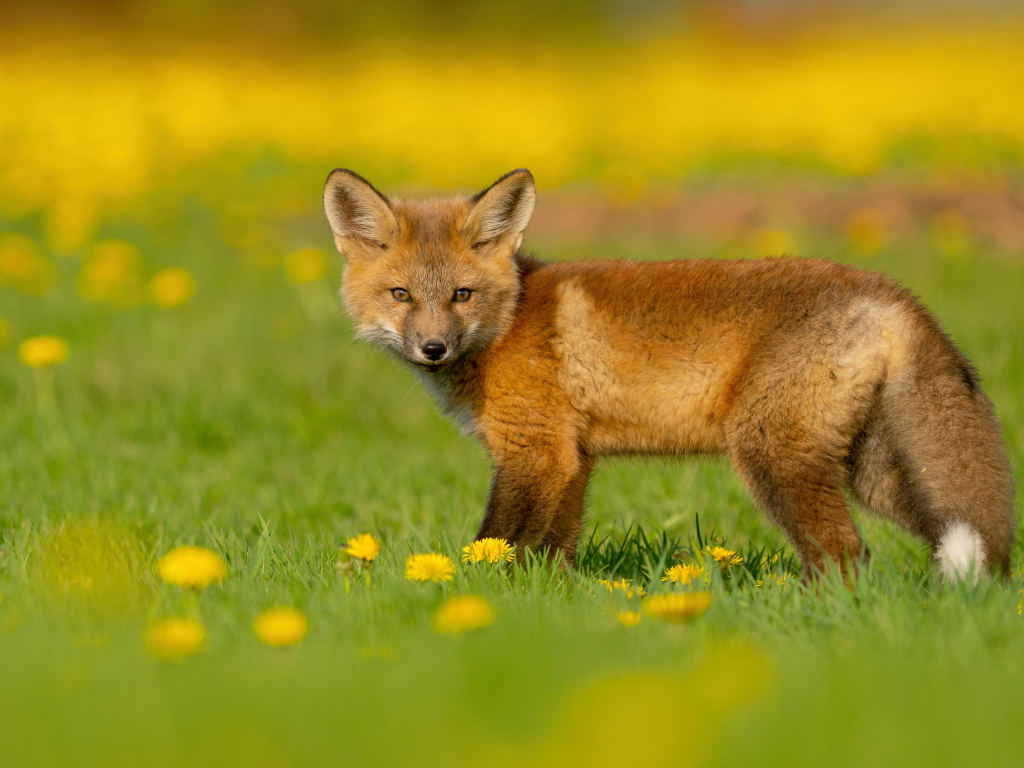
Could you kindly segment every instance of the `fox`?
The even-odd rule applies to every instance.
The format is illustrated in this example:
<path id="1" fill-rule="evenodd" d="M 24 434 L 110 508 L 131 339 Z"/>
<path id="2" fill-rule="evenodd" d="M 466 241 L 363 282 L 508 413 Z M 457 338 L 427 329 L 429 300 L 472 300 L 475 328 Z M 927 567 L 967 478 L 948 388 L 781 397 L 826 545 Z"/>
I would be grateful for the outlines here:
<path id="1" fill-rule="evenodd" d="M 914 295 L 883 274 L 821 259 L 784 256 L 753 260 L 685 259 L 666 261 L 599 259 L 543 262 L 523 249 L 523 238 L 537 201 L 534 178 L 527 169 L 515 169 L 472 197 L 391 200 L 356 172 L 339 167 L 327 177 L 322 201 L 336 247 L 345 260 L 340 295 L 359 336 L 415 369 L 446 415 L 481 442 L 493 462 L 493 477 L 477 539 L 493 537 L 574 563 L 582 523 L 587 485 L 601 456 L 725 454 L 763 512 L 789 538 L 807 579 L 817 578 L 833 562 L 846 574 L 870 555 L 850 514 L 844 493 L 923 540 L 945 581 L 976 580 L 982 571 L 1008 575 L 1015 532 L 1014 484 L 999 423 L 972 364 Z"/>

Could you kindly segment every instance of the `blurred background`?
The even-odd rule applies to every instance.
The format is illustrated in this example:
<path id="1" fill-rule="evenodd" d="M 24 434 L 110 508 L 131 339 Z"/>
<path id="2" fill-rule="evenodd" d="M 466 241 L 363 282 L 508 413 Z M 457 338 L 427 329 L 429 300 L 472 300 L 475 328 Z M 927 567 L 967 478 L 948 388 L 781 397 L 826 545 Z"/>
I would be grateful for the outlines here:
<path id="1" fill-rule="evenodd" d="M 545 2 L 402 0 L 394 2 L 113 0 L 4 2 L 0 12 L 0 212 L 11 227 L 37 236 L 41 257 L 81 255 L 115 223 L 172 227 L 192 204 L 214 211 L 218 238 L 267 268 L 298 247 L 325 242 L 318 195 L 329 168 L 350 166 L 393 195 L 477 190 L 514 167 L 530 167 L 544 196 L 527 243 L 690 238 L 728 256 L 808 249 L 807 236 L 836 238 L 867 255 L 913 232 L 925 234 L 940 252 L 962 251 L 974 244 L 1019 254 L 1024 250 L 1024 196 L 1020 182 L 1024 127 L 1024 10 L 1011 0 L 911 0 L 856 2 L 813 0 L 620 0 Z M 28 269 L 6 257 L 7 283 Z"/>

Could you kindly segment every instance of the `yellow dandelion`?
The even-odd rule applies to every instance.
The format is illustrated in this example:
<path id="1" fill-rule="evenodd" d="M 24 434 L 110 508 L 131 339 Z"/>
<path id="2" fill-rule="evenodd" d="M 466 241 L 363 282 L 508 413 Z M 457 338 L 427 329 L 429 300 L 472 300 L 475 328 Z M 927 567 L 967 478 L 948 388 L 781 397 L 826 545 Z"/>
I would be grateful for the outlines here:
<path id="1" fill-rule="evenodd" d="M 227 572 L 227 566 L 221 557 L 213 551 L 204 548 L 192 546 L 182 546 L 169 551 L 158 563 L 158 572 L 161 579 L 170 584 L 193 589 L 203 589 L 213 582 L 222 580 Z"/>
<path id="2" fill-rule="evenodd" d="M 436 631 L 443 634 L 457 634 L 470 630 L 482 628 L 493 623 L 496 615 L 491 605 L 481 597 L 474 595 L 466 595 L 449 599 L 438 609 L 433 618 L 433 625 Z"/>
<path id="3" fill-rule="evenodd" d="M 455 572 L 455 565 L 451 558 L 437 553 L 410 555 L 405 562 L 405 579 L 421 582 L 431 581 L 436 582 L 451 581 Z"/>
<path id="4" fill-rule="evenodd" d="M 261 641 L 272 647 L 284 647 L 296 644 L 303 640 L 308 632 L 308 620 L 302 612 L 290 607 L 275 607 L 262 612 L 253 623 L 253 629 Z"/>
<path id="5" fill-rule="evenodd" d="M 12 233 L 2 233 L 0 237 L 0 285 L 9 285 L 27 294 L 34 295 L 41 295 L 47 292 L 54 279 L 54 268 L 48 260 L 39 255 L 37 246 L 33 240 L 24 236 Z"/>
<path id="6" fill-rule="evenodd" d="M 290 253 L 285 259 L 285 271 L 288 278 L 291 282 L 298 284 L 313 282 L 322 278 L 329 269 L 329 262 L 327 257 L 320 248 L 310 247 Z"/>
<path id="7" fill-rule="evenodd" d="M 188 301 L 194 293 L 195 287 L 195 280 L 189 271 L 179 268 L 168 268 L 157 272 L 149 282 L 149 291 L 150 299 L 155 305 L 165 308 L 170 308 L 178 306 Z"/>
<path id="8" fill-rule="evenodd" d="M 148 627 L 144 636 L 145 645 L 152 655 L 161 659 L 180 659 L 201 649 L 206 636 L 206 630 L 199 622 L 191 618 L 175 617 L 159 622 Z"/>
<path id="9" fill-rule="evenodd" d="M 870 255 L 878 252 L 884 247 L 887 235 L 884 221 L 877 211 L 866 209 L 854 213 L 847 221 L 847 237 L 854 250 L 865 255 Z"/>
<path id="10" fill-rule="evenodd" d="M 763 556 L 760 561 L 760 568 L 766 568 L 774 564 L 779 561 L 780 555 L 778 552 L 770 557 L 766 556 Z"/>
<path id="11" fill-rule="evenodd" d="M 649 616 L 674 621 L 686 621 L 702 614 L 710 605 L 712 601 L 711 593 L 706 591 L 699 592 L 677 592 L 653 596 L 643 601 L 643 609 Z"/>
<path id="12" fill-rule="evenodd" d="M 702 551 L 709 555 L 723 567 L 727 567 L 740 564 L 744 562 L 744 558 L 740 556 L 734 551 L 718 546 L 712 547 L 709 545 Z"/>
<path id="13" fill-rule="evenodd" d="M 362 533 L 353 538 L 348 539 L 344 553 L 354 558 L 368 562 L 372 562 L 378 555 L 381 549 L 381 542 L 369 533 Z"/>
<path id="14" fill-rule="evenodd" d="M 971 232 L 970 223 L 964 214 L 957 210 L 947 210 L 937 215 L 931 223 L 930 232 L 933 245 L 941 254 L 948 256 L 954 256 L 962 254 L 970 244 Z"/>
<path id="15" fill-rule="evenodd" d="M 628 627 L 636 626 L 642 620 L 642 614 L 638 611 L 619 611 L 616 617 L 621 625 Z"/>
<path id="16" fill-rule="evenodd" d="M 34 368 L 45 368 L 64 361 L 69 356 L 70 348 L 66 341 L 56 336 L 46 335 L 25 339 L 18 347 L 18 357 L 24 364 Z"/>
<path id="17" fill-rule="evenodd" d="M 788 231 L 781 229 L 766 229 L 755 234 L 754 245 L 758 255 L 764 256 L 773 255 L 780 255 L 793 252 L 795 248 L 795 243 L 793 237 Z"/>
<path id="18" fill-rule="evenodd" d="M 703 573 L 703 567 L 689 564 L 677 564 L 666 570 L 661 580 L 663 582 L 670 581 L 668 582 L 683 584 L 690 584 L 693 578 L 700 577 Z"/>
<path id="19" fill-rule="evenodd" d="M 607 589 L 610 594 L 616 591 L 620 591 L 624 593 L 627 599 L 632 598 L 635 594 L 641 597 L 645 596 L 646 592 L 642 587 L 633 585 L 631 581 L 623 578 L 613 582 L 603 579 L 598 582 Z"/>
<path id="20" fill-rule="evenodd" d="M 502 561 L 509 562 L 514 561 L 514 546 L 510 545 L 505 539 L 489 537 L 472 542 L 463 548 L 462 561 L 469 563 L 478 563 L 484 561 L 494 564 Z"/>
<path id="21" fill-rule="evenodd" d="M 95 301 L 109 301 L 121 306 L 133 306 L 140 300 L 143 286 L 141 274 L 141 257 L 137 248 L 131 243 L 119 240 L 107 240 L 96 244 L 92 249 L 89 258 L 82 267 L 76 279 L 77 290 L 85 297 Z"/>

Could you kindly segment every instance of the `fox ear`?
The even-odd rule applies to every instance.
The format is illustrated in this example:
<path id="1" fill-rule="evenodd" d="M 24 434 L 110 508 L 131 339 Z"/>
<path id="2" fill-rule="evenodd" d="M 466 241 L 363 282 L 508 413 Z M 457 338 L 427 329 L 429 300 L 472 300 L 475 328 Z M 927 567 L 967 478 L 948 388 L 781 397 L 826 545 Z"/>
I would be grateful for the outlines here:
<path id="1" fill-rule="evenodd" d="M 486 189 L 471 198 L 473 205 L 463 226 L 463 232 L 474 248 L 489 244 L 510 243 L 513 253 L 521 244 L 523 232 L 529 223 L 536 202 L 536 191 L 532 174 L 527 169 L 518 169 L 507 174 Z"/>
<path id="2" fill-rule="evenodd" d="M 332 230 L 337 248 L 344 256 L 354 240 L 362 245 L 386 249 L 398 231 L 398 223 L 388 199 L 358 174 L 346 169 L 335 169 L 327 178 L 324 191 L 324 209 Z"/>

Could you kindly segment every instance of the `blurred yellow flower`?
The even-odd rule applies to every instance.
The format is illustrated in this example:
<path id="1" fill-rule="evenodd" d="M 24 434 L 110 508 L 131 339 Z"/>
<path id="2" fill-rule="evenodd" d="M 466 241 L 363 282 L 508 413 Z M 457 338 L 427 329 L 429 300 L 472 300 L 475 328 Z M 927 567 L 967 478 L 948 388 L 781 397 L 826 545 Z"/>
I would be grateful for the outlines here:
<path id="1" fill-rule="evenodd" d="M 515 556 L 514 547 L 502 538 L 487 537 L 473 542 L 463 548 L 462 560 L 467 563 L 478 563 L 484 561 L 493 564 L 501 561 L 512 562 Z"/>
<path id="2" fill-rule="evenodd" d="M 971 230 L 970 223 L 964 214 L 957 210 L 947 210 L 934 217 L 930 227 L 931 240 L 934 246 L 943 256 L 956 256 L 962 254 L 968 246 L 971 238 Z"/>
<path id="3" fill-rule="evenodd" d="M 329 262 L 327 257 L 321 249 L 314 247 L 309 247 L 292 252 L 286 256 L 284 265 L 287 277 L 292 282 L 298 284 L 308 283 L 321 279 L 329 269 Z"/>
<path id="4" fill-rule="evenodd" d="M 719 546 L 712 547 L 708 544 L 702 552 L 709 555 L 722 567 L 728 567 L 734 565 L 742 564 L 745 559 L 741 556 L 737 555 L 735 551 L 729 550 Z"/>
<path id="5" fill-rule="evenodd" d="M 492 624 L 495 619 L 495 612 L 488 602 L 479 596 L 471 595 L 449 598 L 436 612 L 433 619 L 433 624 L 436 631 L 443 634 L 458 634 L 465 631 L 481 628 Z"/>
<path id="6" fill-rule="evenodd" d="M 0 316 L 0 347 L 5 347 L 10 341 L 11 334 L 10 333 L 10 327 L 6 319 Z"/>
<path id="7" fill-rule="evenodd" d="M 34 368 L 43 368 L 65 361 L 69 355 L 70 351 L 68 343 L 59 337 L 48 335 L 27 338 L 18 345 L 18 357 L 24 364 Z"/>
<path id="8" fill-rule="evenodd" d="M 793 253 L 795 249 L 795 243 L 793 237 L 788 231 L 780 229 L 765 229 L 756 234 L 755 241 L 755 249 L 758 256 L 773 256 Z"/>
<path id="9" fill-rule="evenodd" d="M 614 591 L 620 591 L 624 593 L 627 599 L 632 598 L 635 594 L 642 597 L 647 593 L 642 587 L 633 585 L 631 581 L 622 578 L 614 582 L 605 579 L 599 580 L 599 583 L 607 589 L 609 593 L 614 593 Z"/>
<path id="10" fill-rule="evenodd" d="M 693 578 L 700 577 L 703 573 L 703 567 L 690 564 L 678 564 L 667 569 L 661 580 L 663 582 L 670 581 L 668 582 L 683 584 L 690 584 Z"/>
<path id="11" fill-rule="evenodd" d="M 775 563 L 779 561 L 781 553 L 777 552 L 770 557 L 766 556 L 763 556 L 760 561 L 760 568 L 766 568 Z"/>
<path id="12" fill-rule="evenodd" d="M 369 533 L 362 533 L 353 538 L 348 539 L 347 546 L 344 550 L 345 553 L 354 558 L 368 562 L 372 562 L 378 555 L 381 549 L 381 542 Z"/>
<path id="13" fill-rule="evenodd" d="M 48 290 L 53 280 L 54 272 L 52 264 L 46 259 L 39 255 L 37 245 L 29 238 L 15 233 L 1 233 L 0 238 L 0 285 L 8 285 L 29 295 L 42 295 Z"/>
<path id="14" fill-rule="evenodd" d="M 179 268 L 168 268 L 157 272 L 150 281 L 149 286 L 150 300 L 158 306 L 166 308 L 176 307 L 188 301 L 194 293 L 195 283 L 193 276 L 189 271 Z"/>
<path id="15" fill-rule="evenodd" d="M 706 591 L 700 592 L 677 592 L 653 596 L 643 601 L 643 609 L 649 616 L 675 621 L 686 621 L 702 614 L 710 605 L 712 601 L 711 593 Z"/>
<path id="16" fill-rule="evenodd" d="M 87 260 L 81 268 L 76 279 L 76 286 L 81 295 L 95 301 L 107 301 L 123 307 L 133 306 L 139 302 L 142 296 L 141 258 L 137 248 L 129 242 L 118 240 L 107 240 L 98 243 L 93 247 Z"/>
<path id="17" fill-rule="evenodd" d="M 283 647 L 297 644 L 302 641 L 308 632 L 308 621 L 304 614 L 294 608 L 286 607 L 276 607 L 262 612 L 254 622 L 253 627 L 256 634 L 262 642 L 273 647 Z"/>
<path id="18" fill-rule="evenodd" d="M 789 574 L 785 573 L 783 574 L 771 574 L 765 579 L 759 579 L 755 580 L 755 583 L 758 588 L 763 587 L 765 583 L 776 586 L 778 586 L 784 590 L 787 586 L 787 581 Z"/>
<path id="19" fill-rule="evenodd" d="M 144 638 L 146 647 L 154 657 L 170 660 L 182 658 L 201 649 L 206 636 L 206 629 L 197 621 L 190 618 L 174 617 L 147 627 Z"/>
<path id="20" fill-rule="evenodd" d="M 853 214 L 847 222 L 847 236 L 854 251 L 864 255 L 872 255 L 881 250 L 885 245 L 887 234 L 884 222 L 878 212 L 870 209 L 864 209 Z"/>
<path id="21" fill-rule="evenodd" d="M 617 615 L 617 620 L 624 626 L 629 627 L 636 626 L 642 620 L 642 614 L 638 611 L 620 611 Z"/>
<path id="22" fill-rule="evenodd" d="M 167 553 L 158 563 L 158 572 L 161 579 L 170 584 L 193 589 L 203 589 L 213 582 L 222 580 L 226 576 L 227 566 L 218 554 L 208 549 L 192 546 L 180 546 Z"/>
<path id="23" fill-rule="evenodd" d="M 451 558 L 437 553 L 410 555 L 405 562 L 405 579 L 422 582 L 428 581 L 439 582 L 451 581 L 455 572 L 455 565 Z"/>

